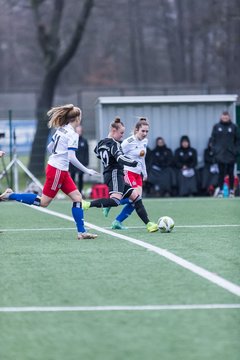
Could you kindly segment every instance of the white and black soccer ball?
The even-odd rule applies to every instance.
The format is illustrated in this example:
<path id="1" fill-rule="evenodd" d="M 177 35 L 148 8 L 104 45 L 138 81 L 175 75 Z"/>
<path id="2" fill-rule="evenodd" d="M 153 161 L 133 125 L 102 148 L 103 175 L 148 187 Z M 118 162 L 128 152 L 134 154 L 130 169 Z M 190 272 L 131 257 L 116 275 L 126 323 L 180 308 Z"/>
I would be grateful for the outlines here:
<path id="1" fill-rule="evenodd" d="M 159 218 L 158 223 L 159 231 L 163 233 L 169 233 L 173 230 L 175 223 L 174 225 L 174 221 L 171 217 L 167 216 L 163 216 Z"/>

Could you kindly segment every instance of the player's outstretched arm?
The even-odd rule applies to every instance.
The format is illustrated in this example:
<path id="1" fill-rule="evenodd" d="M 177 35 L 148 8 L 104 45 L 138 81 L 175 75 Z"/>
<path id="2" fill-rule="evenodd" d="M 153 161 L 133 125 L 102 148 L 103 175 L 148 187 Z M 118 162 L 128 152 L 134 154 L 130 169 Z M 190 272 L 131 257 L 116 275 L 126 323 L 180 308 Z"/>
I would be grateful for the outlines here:
<path id="1" fill-rule="evenodd" d="M 68 152 L 68 158 L 71 163 L 77 168 L 85 173 L 89 174 L 90 175 L 98 175 L 100 174 L 96 171 L 95 170 L 86 168 L 76 157 L 75 152 L 76 151 L 70 150 Z"/>

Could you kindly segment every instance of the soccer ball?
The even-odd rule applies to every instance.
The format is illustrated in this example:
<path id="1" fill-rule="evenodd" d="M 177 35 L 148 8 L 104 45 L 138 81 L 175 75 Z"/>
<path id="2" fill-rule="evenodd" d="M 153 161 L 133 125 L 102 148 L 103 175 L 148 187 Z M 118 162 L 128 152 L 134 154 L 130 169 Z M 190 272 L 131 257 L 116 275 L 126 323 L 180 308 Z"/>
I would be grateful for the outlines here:
<path id="1" fill-rule="evenodd" d="M 164 233 L 168 233 L 172 231 L 174 227 L 174 222 L 172 218 L 168 216 L 162 216 L 164 217 L 160 217 L 158 221 L 158 225 L 160 232 Z"/>

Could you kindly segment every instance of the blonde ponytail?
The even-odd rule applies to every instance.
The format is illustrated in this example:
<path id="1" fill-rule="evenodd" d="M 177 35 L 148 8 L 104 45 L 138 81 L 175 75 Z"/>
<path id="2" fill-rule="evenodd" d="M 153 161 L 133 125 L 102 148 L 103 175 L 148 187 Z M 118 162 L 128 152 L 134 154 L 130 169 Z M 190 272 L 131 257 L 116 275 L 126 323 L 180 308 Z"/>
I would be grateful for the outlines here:
<path id="1" fill-rule="evenodd" d="M 47 115 L 49 118 L 48 127 L 51 128 L 57 128 L 65 125 L 74 121 L 76 117 L 80 117 L 81 120 L 81 109 L 77 107 L 76 107 L 72 104 L 67 104 L 65 105 L 59 106 L 51 108 L 47 113 Z"/>

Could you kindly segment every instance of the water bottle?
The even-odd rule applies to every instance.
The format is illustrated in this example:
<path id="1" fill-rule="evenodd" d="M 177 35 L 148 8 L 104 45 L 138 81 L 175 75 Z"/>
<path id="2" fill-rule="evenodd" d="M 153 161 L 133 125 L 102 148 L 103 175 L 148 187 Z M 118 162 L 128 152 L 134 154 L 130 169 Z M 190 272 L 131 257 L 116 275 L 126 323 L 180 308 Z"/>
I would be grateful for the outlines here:
<path id="1" fill-rule="evenodd" d="M 224 184 L 223 189 L 223 197 L 225 198 L 229 196 L 229 191 L 228 186 L 225 182 Z"/>

